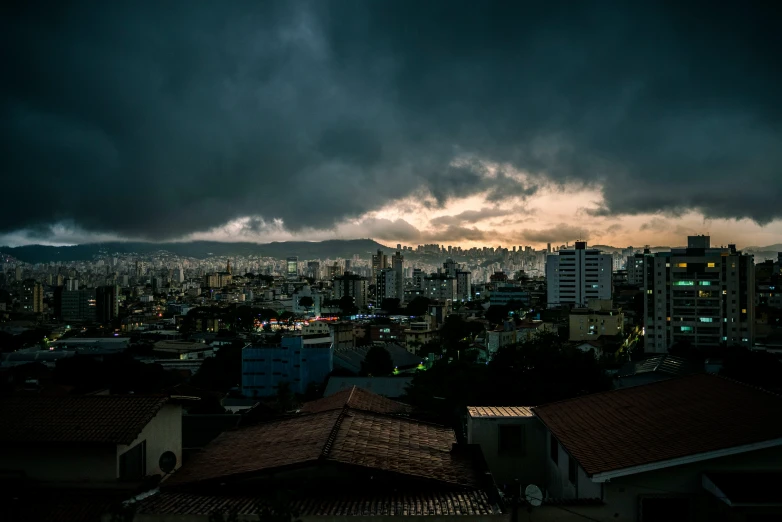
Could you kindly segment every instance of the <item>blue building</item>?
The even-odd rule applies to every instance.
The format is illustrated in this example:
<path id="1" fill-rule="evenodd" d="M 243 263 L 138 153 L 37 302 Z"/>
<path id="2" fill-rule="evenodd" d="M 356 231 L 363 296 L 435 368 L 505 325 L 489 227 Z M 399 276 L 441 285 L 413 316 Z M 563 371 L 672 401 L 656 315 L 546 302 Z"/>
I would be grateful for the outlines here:
<path id="1" fill-rule="evenodd" d="M 246 346 L 242 351 L 242 393 L 247 396 L 268 396 L 276 394 L 278 385 L 283 382 L 288 382 L 293 393 L 303 394 L 310 383 L 323 383 L 333 368 L 333 349 L 330 337 L 297 335 L 283 337 L 279 345 Z"/>

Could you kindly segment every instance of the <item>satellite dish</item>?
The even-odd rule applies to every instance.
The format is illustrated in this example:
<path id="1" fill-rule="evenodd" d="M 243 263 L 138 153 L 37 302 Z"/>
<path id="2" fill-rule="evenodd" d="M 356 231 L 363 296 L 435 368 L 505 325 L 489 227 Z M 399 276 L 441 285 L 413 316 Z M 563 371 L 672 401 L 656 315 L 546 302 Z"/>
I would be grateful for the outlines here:
<path id="1" fill-rule="evenodd" d="M 525 496 L 526 500 L 531 506 L 536 507 L 541 506 L 543 498 L 543 494 L 540 488 L 533 484 L 531 484 L 526 487 L 525 492 Z"/>
<path id="2" fill-rule="evenodd" d="M 175 454 L 171 451 L 166 451 L 162 453 L 159 459 L 159 466 L 161 470 L 166 474 L 170 473 L 175 469 L 177 462 L 177 458 Z"/>

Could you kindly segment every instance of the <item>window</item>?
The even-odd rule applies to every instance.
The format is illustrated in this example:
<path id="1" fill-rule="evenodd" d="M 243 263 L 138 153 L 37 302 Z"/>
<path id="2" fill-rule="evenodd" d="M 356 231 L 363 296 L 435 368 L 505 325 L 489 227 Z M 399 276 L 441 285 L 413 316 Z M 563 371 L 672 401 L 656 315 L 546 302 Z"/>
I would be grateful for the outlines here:
<path id="1" fill-rule="evenodd" d="M 571 483 L 575 485 L 577 484 L 577 471 L 578 465 L 576 461 L 570 456 L 568 456 L 568 478 Z"/>
<path id="2" fill-rule="evenodd" d="M 640 522 L 682 522 L 691 520 L 690 505 L 690 500 L 686 497 L 649 495 L 640 497 Z"/>
<path id="3" fill-rule="evenodd" d="M 695 285 L 694 281 L 685 280 L 682 280 L 678 281 L 674 281 L 673 285 L 676 286 L 693 286 Z"/>
<path id="4" fill-rule="evenodd" d="M 713 262 L 709 262 L 708 264 L 707 262 L 707 267 L 709 268 L 713 268 L 717 265 Z"/>
<path id="5" fill-rule="evenodd" d="M 120 480 L 139 480 L 146 476 L 146 441 L 143 441 L 121 455 L 120 456 L 120 467 L 119 476 Z"/>
<path id="6" fill-rule="evenodd" d="M 525 452 L 525 427 L 521 425 L 498 425 L 498 432 L 499 439 L 498 444 L 498 454 L 506 454 L 510 453 L 522 456 Z"/>
<path id="7" fill-rule="evenodd" d="M 550 438 L 550 456 L 552 461 L 558 466 L 558 442 L 556 438 L 551 433 Z"/>
<path id="8" fill-rule="evenodd" d="M 679 268 L 685 268 L 687 267 L 687 263 L 685 262 L 680 262 L 682 263 L 678 263 L 675 265 Z"/>

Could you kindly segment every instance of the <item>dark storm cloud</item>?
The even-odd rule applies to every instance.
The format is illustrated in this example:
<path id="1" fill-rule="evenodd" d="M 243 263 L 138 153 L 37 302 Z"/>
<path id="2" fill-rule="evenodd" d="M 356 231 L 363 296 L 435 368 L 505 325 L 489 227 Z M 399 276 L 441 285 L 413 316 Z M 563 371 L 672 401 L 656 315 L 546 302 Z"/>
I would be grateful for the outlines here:
<path id="1" fill-rule="evenodd" d="M 488 219 L 497 217 L 501 217 L 513 214 L 524 213 L 523 209 L 519 207 L 502 208 L 498 207 L 495 208 L 487 207 L 479 210 L 467 210 L 455 215 L 449 215 L 441 216 L 431 219 L 431 224 L 437 226 L 471 224 Z"/>
<path id="2" fill-rule="evenodd" d="M 550 228 L 537 230 L 524 230 L 521 235 L 525 239 L 531 242 L 541 243 L 548 242 L 572 242 L 576 240 L 587 240 L 590 236 L 590 231 L 581 227 L 569 225 L 564 223 L 560 223 Z"/>
<path id="3" fill-rule="evenodd" d="M 412 2 L 174 2 L 164 2 L 14 2 L 3 10 L 0 40 L 5 51 L 0 88 L 0 168 L 4 198 L 0 210 L 0 233 L 66 221 L 86 230 L 149 238 L 173 237 L 217 226 L 240 216 L 259 216 L 266 222 L 281 218 L 288 229 L 325 228 L 415 193 L 431 198 L 438 205 L 482 191 L 494 202 L 530 196 L 542 182 L 604 187 L 605 207 L 590 210 L 594 214 L 700 210 L 708 217 L 749 217 L 762 224 L 782 215 L 782 122 L 779 13 L 777 3 L 664 2 L 632 3 Z M 510 172 L 511 167 L 529 174 L 525 180 Z"/>

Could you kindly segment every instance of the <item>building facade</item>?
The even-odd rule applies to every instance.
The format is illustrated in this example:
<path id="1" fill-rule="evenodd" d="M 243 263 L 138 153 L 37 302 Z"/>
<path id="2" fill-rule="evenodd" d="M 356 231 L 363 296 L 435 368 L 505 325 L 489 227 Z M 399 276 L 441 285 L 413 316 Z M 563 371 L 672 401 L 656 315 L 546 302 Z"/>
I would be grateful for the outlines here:
<path id="1" fill-rule="evenodd" d="M 613 260 L 611 255 L 605 254 L 596 249 L 587 249 L 586 242 L 575 242 L 575 249 L 560 249 L 557 254 L 548 256 L 546 260 L 546 275 L 548 295 L 547 299 L 549 308 L 581 306 L 586 306 L 590 299 L 610 299 L 612 290 L 612 274 Z"/>
<path id="2" fill-rule="evenodd" d="M 28 279 L 23 282 L 22 291 L 22 311 L 30 313 L 43 313 L 43 288 L 42 284 L 37 282 L 33 279 Z"/>
<path id="3" fill-rule="evenodd" d="M 276 395 L 280 383 L 287 382 L 292 393 L 303 394 L 310 383 L 322 383 L 333 369 L 333 349 L 331 337 L 298 335 L 283 337 L 279 345 L 249 346 L 242 349 L 242 393 L 247 396 L 267 396 Z"/>
<path id="4" fill-rule="evenodd" d="M 754 257 L 737 251 L 734 245 L 711 249 L 709 236 L 689 236 L 688 247 L 644 256 L 644 286 L 645 348 L 647 352 L 664 353 L 675 343 L 686 343 L 694 347 L 729 345 L 753 346 L 755 333 L 755 300 Z"/>
<path id="5" fill-rule="evenodd" d="M 368 297 L 368 279 L 349 272 L 345 272 L 342 276 L 336 276 L 333 280 L 332 292 L 334 299 L 338 300 L 346 296 L 352 297 L 356 306 L 360 308 L 366 308 Z"/>

